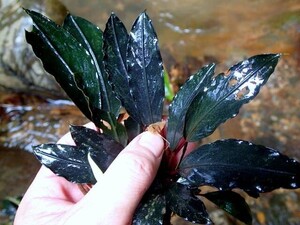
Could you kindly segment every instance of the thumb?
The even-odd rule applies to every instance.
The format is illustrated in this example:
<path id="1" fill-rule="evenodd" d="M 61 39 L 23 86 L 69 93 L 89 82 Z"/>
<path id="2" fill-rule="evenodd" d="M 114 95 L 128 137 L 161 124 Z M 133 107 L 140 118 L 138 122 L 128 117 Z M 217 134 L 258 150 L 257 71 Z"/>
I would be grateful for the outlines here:
<path id="1" fill-rule="evenodd" d="M 148 132 L 144 132 L 133 140 L 118 156 L 104 174 L 101 179 L 78 204 L 73 207 L 77 215 L 76 224 L 81 224 L 78 219 L 84 218 L 84 224 L 115 224 L 129 224 L 131 220 L 136 208 L 155 177 L 160 164 L 163 152 L 163 148 L 164 144 L 162 138 L 158 135 Z M 74 221 L 69 224 L 75 224 Z"/>

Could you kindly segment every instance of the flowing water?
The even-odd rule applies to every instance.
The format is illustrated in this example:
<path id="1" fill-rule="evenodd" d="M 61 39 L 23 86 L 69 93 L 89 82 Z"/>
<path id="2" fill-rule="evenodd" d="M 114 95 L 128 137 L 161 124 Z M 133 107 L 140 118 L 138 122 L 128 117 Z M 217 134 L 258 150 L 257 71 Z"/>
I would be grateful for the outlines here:
<path id="1" fill-rule="evenodd" d="M 168 71 L 175 90 L 182 84 L 187 77 L 203 65 L 212 62 L 217 62 L 217 72 L 225 71 L 230 65 L 256 54 L 281 52 L 283 56 L 274 74 L 255 100 L 243 107 L 239 115 L 223 125 L 206 141 L 229 137 L 243 139 L 269 146 L 300 160 L 300 92 L 300 0 L 260 0 L 248 1 L 232 0 L 228 1 L 214 0 L 209 1 L 199 0 L 150 0 L 146 1 L 124 0 L 109 1 L 99 0 L 61 0 L 71 13 L 87 18 L 104 30 L 107 18 L 113 10 L 124 23 L 128 30 L 139 13 L 146 10 L 152 20 L 159 38 L 164 64 Z M 86 121 L 74 106 L 68 102 L 62 101 L 65 97 L 50 76 L 44 75 L 43 71 L 24 42 L 23 30 L 30 27 L 30 22 L 15 1 L 1 0 L 0 5 L 1 9 L 0 14 L 0 117 L 0 199 L 8 195 L 19 195 L 23 193 L 39 167 L 38 163 L 30 153 L 21 150 L 30 151 L 31 145 L 56 140 L 66 132 L 69 123 L 81 124 Z M 300 224 L 299 193 L 280 190 L 274 195 L 265 194 L 261 201 L 250 199 L 256 224 Z M 65 15 L 66 9 L 56 1 L 29 1 L 19 1 L 27 7 L 34 7 L 61 21 L 61 16 Z M 215 211 L 214 217 L 219 218 L 219 211 Z M 273 203 L 279 204 L 280 208 L 272 207 Z M 231 221 L 227 224 L 237 224 Z"/>

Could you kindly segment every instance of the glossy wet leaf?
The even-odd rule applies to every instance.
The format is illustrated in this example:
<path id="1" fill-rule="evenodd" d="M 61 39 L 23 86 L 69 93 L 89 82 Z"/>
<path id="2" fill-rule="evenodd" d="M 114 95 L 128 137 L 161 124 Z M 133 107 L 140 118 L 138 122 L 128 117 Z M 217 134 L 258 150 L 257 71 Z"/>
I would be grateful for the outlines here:
<path id="1" fill-rule="evenodd" d="M 205 197 L 222 209 L 231 215 L 248 225 L 252 225 L 252 218 L 251 211 L 248 205 L 245 200 L 242 196 L 235 192 L 229 191 L 218 191 L 214 192 L 210 192 L 205 194 L 200 195 Z"/>
<path id="2" fill-rule="evenodd" d="M 205 89 L 210 82 L 214 73 L 215 64 L 211 64 L 206 66 L 201 69 L 195 74 L 190 77 L 188 81 L 182 86 L 170 105 L 169 110 L 169 114 L 167 130 L 167 140 L 169 141 L 171 150 L 175 149 L 177 145 L 180 140 L 184 135 L 184 128 L 186 116 L 187 110 L 188 112 L 189 107 L 193 100 L 197 96 L 201 97 L 204 93 Z"/>
<path id="3" fill-rule="evenodd" d="M 200 95 L 195 98 L 189 107 L 186 118 L 185 136 L 188 141 L 196 141 L 211 134 L 220 124 L 237 115 L 241 106 L 247 103 L 257 95 L 260 89 L 267 81 L 269 77 L 273 72 L 280 56 L 280 54 L 267 54 L 263 55 L 254 56 L 233 66 L 224 74 L 220 74 L 214 78 L 206 88 L 205 95 Z"/>
<path id="4" fill-rule="evenodd" d="M 106 24 L 106 27 L 103 34 L 104 40 L 104 58 L 105 68 L 109 74 L 111 82 L 118 97 L 121 101 L 123 106 L 124 106 L 129 114 L 138 121 L 139 115 L 129 86 L 129 76 L 127 70 L 127 59 L 126 55 L 129 36 L 126 29 L 124 25 L 116 15 L 112 13 Z"/>
<path id="5" fill-rule="evenodd" d="M 130 142 L 132 140 L 141 133 L 143 132 L 143 130 L 140 124 L 130 117 L 124 121 L 124 123 L 128 136 L 128 142 Z"/>
<path id="6" fill-rule="evenodd" d="M 42 60 L 45 70 L 54 76 L 58 82 L 72 100 L 84 114 L 88 118 L 97 123 L 98 117 L 94 113 L 96 108 L 101 108 L 101 102 L 96 100 L 97 96 L 100 92 L 100 90 L 97 82 L 90 86 L 88 83 L 88 79 L 94 80 L 94 76 L 97 72 L 92 63 L 92 57 L 80 43 L 68 32 L 62 27 L 56 24 L 52 21 L 38 13 L 30 10 L 25 10 L 29 16 L 33 19 L 34 23 L 32 32 L 26 32 L 26 40 L 32 47 L 36 55 Z M 95 96 L 92 97 L 85 93 L 83 86 L 89 86 L 89 93 L 95 93 Z M 80 85 L 77 81 L 79 76 L 84 76 L 85 78 Z"/>
<path id="7" fill-rule="evenodd" d="M 200 199 L 196 197 L 191 189 L 187 186 L 177 183 L 175 183 L 168 189 L 166 197 L 167 199 L 167 204 L 170 209 L 179 216 L 182 217 L 191 222 L 203 224 L 212 224 L 212 221 L 210 220 L 204 204 Z"/>
<path id="8" fill-rule="evenodd" d="M 163 66 L 158 44 L 158 40 L 151 21 L 146 13 L 144 12 L 137 18 L 131 30 L 129 38 L 127 56 L 127 68 L 129 76 L 129 81 L 130 89 L 134 98 L 139 114 L 139 121 L 142 125 L 147 126 L 153 123 L 161 121 L 162 115 L 164 94 Z"/>
<path id="9" fill-rule="evenodd" d="M 118 116 L 119 111 L 120 107 L 120 101 L 116 97 L 108 80 L 108 76 L 104 69 L 103 56 L 103 34 L 101 30 L 95 25 L 88 21 L 80 17 L 69 14 L 64 21 L 63 27 L 83 46 L 92 58 L 92 65 L 97 72 L 94 74 L 83 73 L 82 76 L 75 76 L 76 80 L 79 85 L 88 96 L 95 101 L 95 104 L 100 101 L 102 110 L 109 112 L 115 115 L 115 117 Z M 98 91 L 92 87 L 98 86 Z"/>
<path id="10" fill-rule="evenodd" d="M 230 139 L 226 140 L 221 140 L 210 144 L 204 145 L 195 150 L 184 158 L 179 168 L 179 173 L 192 185 L 200 186 L 203 185 L 211 185 L 223 190 L 238 188 L 242 189 L 252 196 L 258 197 L 259 193 L 268 192 L 281 187 L 293 189 L 300 187 L 300 164 L 296 161 L 272 149 L 260 145 L 256 145 L 246 141 Z"/>
<path id="11" fill-rule="evenodd" d="M 135 225 L 148 225 L 163 224 L 163 221 L 164 215 L 166 211 L 166 203 L 165 196 L 160 194 L 156 194 L 152 193 L 154 194 L 149 194 L 145 196 L 139 205 L 134 215 L 132 224 Z"/>
<path id="12" fill-rule="evenodd" d="M 67 145 L 57 144 L 41 144 L 43 145 L 34 146 L 33 151 L 35 155 L 41 163 L 47 167 L 54 173 L 59 176 L 65 177 L 68 181 L 76 183 L 95 183 L 96 181 L 93 174 L 88 162 L 87 156 L 88 152 L 88 148 Z"/>
<path id="13" fill-rule="evenodd" d="M 93 160 L 100 168 L 104 173 L 109 166 L 117 156 L 123 149 L 124 147 L 119 143 L 110 137 L 104 134 L 102 134 L 94 130 L 81 126 L 71 126 L 70 129 L 72 137 L 76 145 L 81 148 L 88 149 L 90 155 Z"/>

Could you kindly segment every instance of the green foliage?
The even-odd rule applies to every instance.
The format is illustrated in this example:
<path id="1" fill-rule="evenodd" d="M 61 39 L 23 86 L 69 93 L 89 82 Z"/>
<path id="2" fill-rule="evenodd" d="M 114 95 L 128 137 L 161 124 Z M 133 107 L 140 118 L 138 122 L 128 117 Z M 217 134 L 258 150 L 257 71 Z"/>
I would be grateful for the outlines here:
<path id="1" fill-rule="evenodd" d="M 159 132 L 170 145 L 165 151 L 165 158 L 151 187 L 142 199 L 133 219 L 133 224 L 169 224 L 172 212 L 194 223 L 213 224 L 201 199 L 205 198 L 246 224 L 251 224 L 252 220 L 250 209 L 242 196 L 233 191 L 237 187 L 253 197 L 258 197 L 260 193 L 271 191 L 280 187 L 294 189 L 300 187 L 300 164 L 275 150 L 241 140 L 232 139 L 219 141 L 196 148 L 189 155 L 185 155 L 188 142 L 197 141 L 209 135 L 222 123 L 236 115 L 241 107 L 254 98 L 273 72 L 281 54 L 266 54 L 253 56 L 232 66 L 226 73 L 214 74 L 215 64 L 207 65 L 191 76 L 175 96 L 171 91 L 167 73 L 164 69 L 159 49 L 157 36 L 148 15 L 144 12 L 140 14 L 134 23 L 129 34 L 120 19 L 113 13 L 108 20 L 104 32 L 83 18 L 68 15 L 62 25 L 58 25 L 40 14 L 29 10 L 25 10 L 34 21 L 32 32 L 26 32 L 26 39 L 43 63 L 45 69 L 55 77 L 57 81 L 87 118 L 94 122 L 98 129 L 94 130 L 79 126 L 71 126 L 70 130 L 76 146 L 53 144 L 44 144 L 33 147 L 34 153 L 41 162 L 55 173 L 75 183 L 96 183 L 89 157 L 104 172 L 127 144 L 136 136 L 155 123 L 164 126 Z M 220 191 L 203 193 L 197 188 L 208 185 L 215 187 Z M 167 115 L 163 115 L 164 102 L 172 101 Z"/>

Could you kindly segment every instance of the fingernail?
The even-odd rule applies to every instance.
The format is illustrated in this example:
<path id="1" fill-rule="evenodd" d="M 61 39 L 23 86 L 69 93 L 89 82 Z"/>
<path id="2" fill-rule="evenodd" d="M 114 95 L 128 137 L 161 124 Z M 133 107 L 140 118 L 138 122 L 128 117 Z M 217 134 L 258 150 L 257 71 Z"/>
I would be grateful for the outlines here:
<path id="1" fill-rule="evenodd" d="M 163 140 L 160 135 L 151 133 L 151 132 L 147 132 L 149 131 L 143 133 L 139 141 L 139 144 L 144 147 L 145 147 L 151 151 L 157 158 L 160 158 L 163 152 L 164 143 Z"/>

